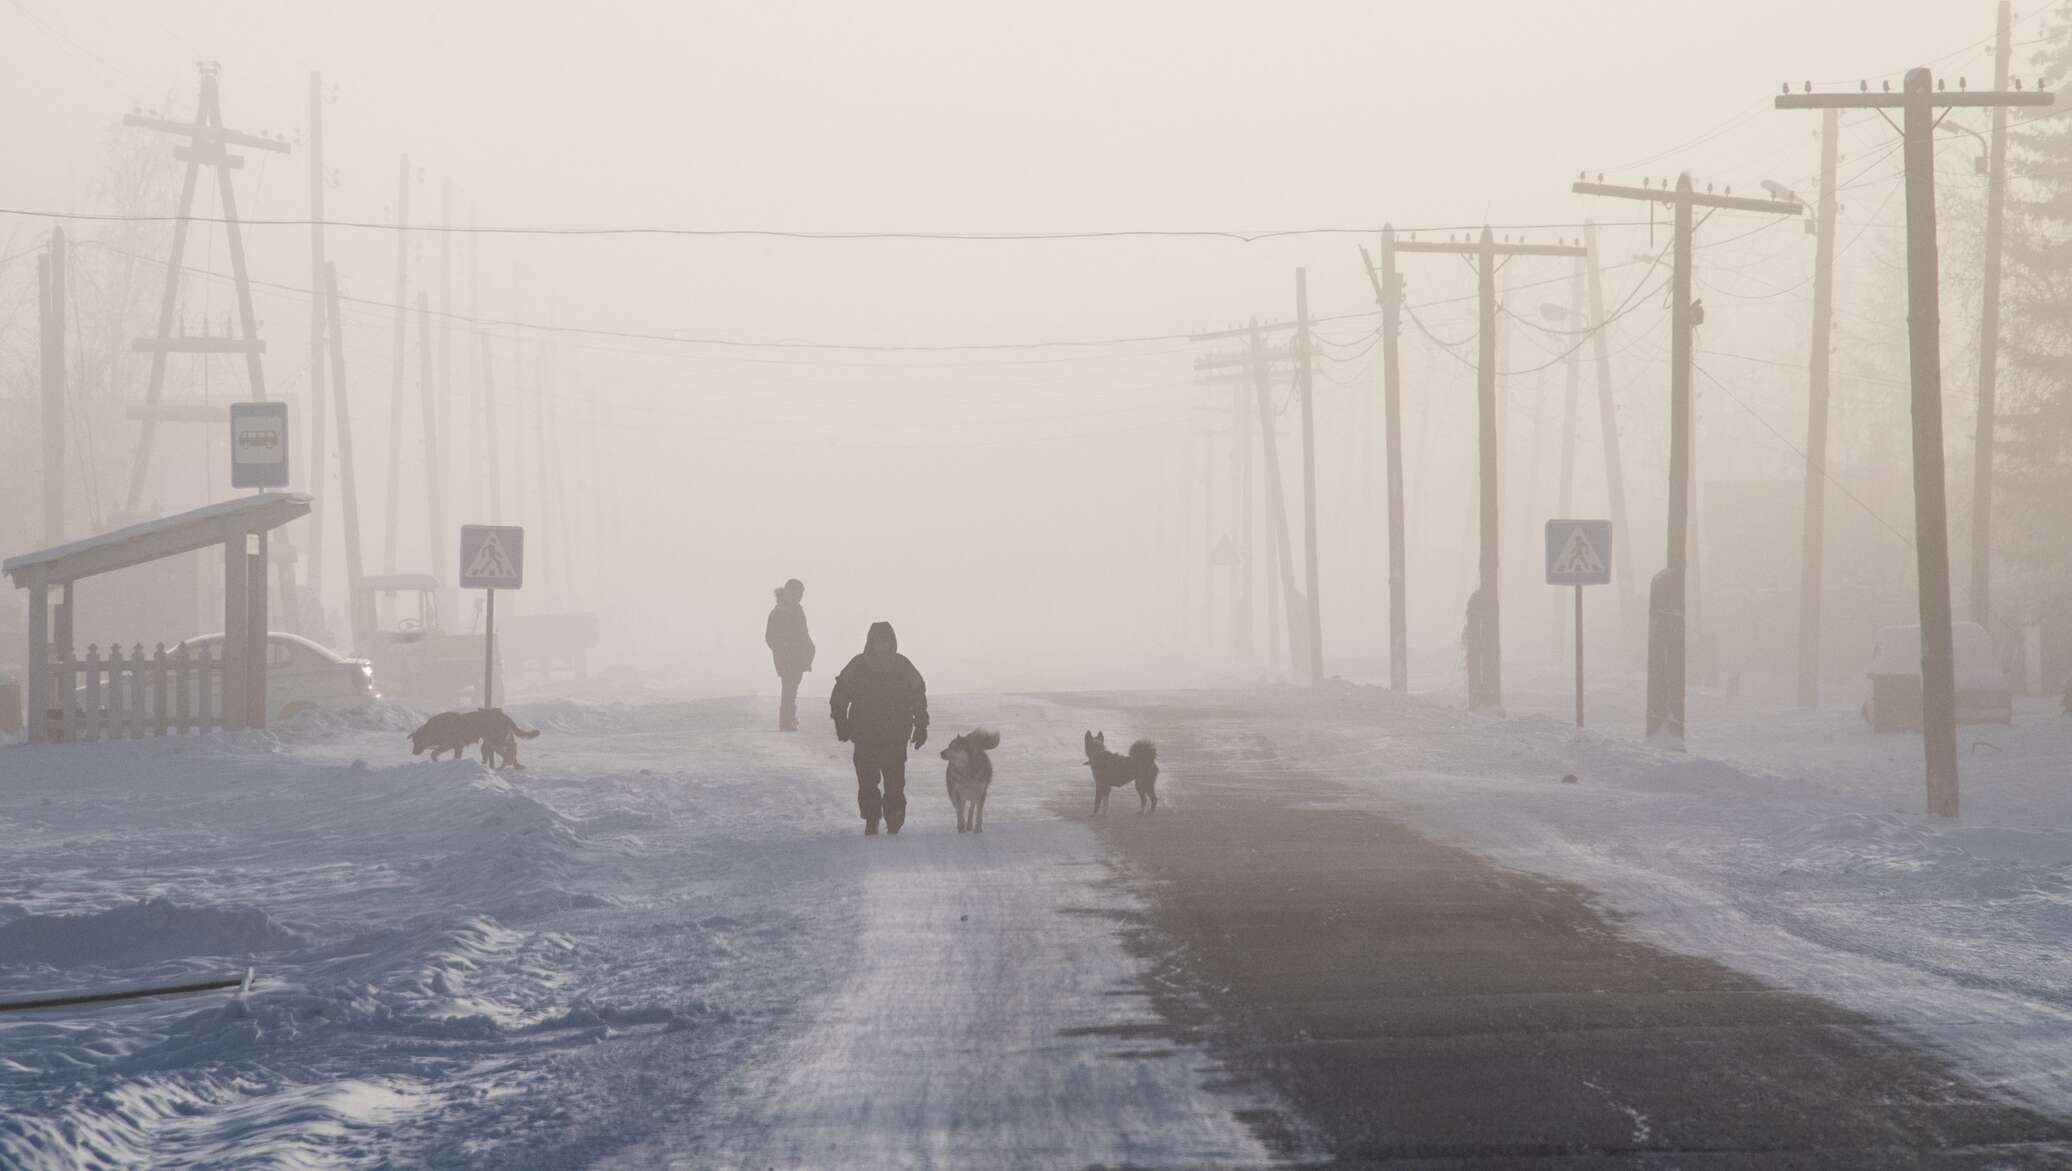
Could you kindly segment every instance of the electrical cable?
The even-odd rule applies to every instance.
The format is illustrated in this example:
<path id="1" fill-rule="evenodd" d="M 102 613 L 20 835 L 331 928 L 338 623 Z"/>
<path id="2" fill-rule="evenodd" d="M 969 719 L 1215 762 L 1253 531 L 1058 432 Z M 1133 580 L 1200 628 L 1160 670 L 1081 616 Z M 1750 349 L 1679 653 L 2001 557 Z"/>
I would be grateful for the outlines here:
<path id="1" fill-rule="evenodd" d="M 1268 240 L 1319 235 L 1380 235 L 1384 226 L 1312 226 L 1247 232 L 1224 229 L 1123 229 L 1038 232 L 828 231 L 739 228 L 697 228 L 658 226 L 488 226 L 441 224 L 400 224 L 358 220 L 291 218 L 250 218 L 102 213 L 0 207 L 0 215 L 93 222 L 207 224 L 249 228 L 280 227 L 500 236 L 746 238 L 829 242 L 856 241 L 1040 242 L 1134 238 L 1219 239 L 1249 244 Z M 1486 227 L 1515 231 L 1544 231 L 1582 228 L 1582 221 L 1500 225 L 1437 225 L 1397 229 L 1406 232 L 1479 231 Z M 1609 221 L 1600 227 L 1639 226 L 1646 221 Z"/>

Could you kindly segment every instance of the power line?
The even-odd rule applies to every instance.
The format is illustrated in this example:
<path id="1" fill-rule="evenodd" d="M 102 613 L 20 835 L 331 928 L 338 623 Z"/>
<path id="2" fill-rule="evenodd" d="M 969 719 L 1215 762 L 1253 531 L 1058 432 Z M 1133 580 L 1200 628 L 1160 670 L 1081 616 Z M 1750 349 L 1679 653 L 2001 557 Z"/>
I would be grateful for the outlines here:
<path id="1" fill-rule="evenodd" d="M 1704 367 L 1693 361 L 1692 368 L 1702 375 L 1744 412 L 1752 418 L 1808 467 L 1812 466 L 1805 452 Z M 1820 471 L 1823 479 L 1832 484 L 1846 497 L 1910 548 L 1915 546 L 1914 539 L 1885 518 L 1823 467 Z"/>
<path id="2" fill-rule="evenodd" d="M 749 228 L 697 228 L 662 226 L 491 226 L 440 224 L 402 224 L 372 221 L 281 217 L 238 219 L 239 227 L 328 228 L 411 233 L 556 237 L 616 237 L 755 238 L 829 242 L 860 241 L 1040 242 L 1142 238 L 1218 239 L 1246 243 L 1305 236 L 1332 235 L 1380 235 L 1382 226 L 1311 226 L 1253 231 L 1221 229 L 1124 229 L 1040 232 L 814 231 Z M 225 224 L 231 221 L 219 217 L 79 212 L 0 207 L 0 215 L 88 222 Z M 1403 233 L 1480 231 L 1484 226 L 1514 232 L 1576 229 L 1585 226 L 1581 221 L 1498 225 L 1460 224 L 1402 228 Z M 1599 222 L 1598 227 L 1646 226 L 1647 221 Z"/>

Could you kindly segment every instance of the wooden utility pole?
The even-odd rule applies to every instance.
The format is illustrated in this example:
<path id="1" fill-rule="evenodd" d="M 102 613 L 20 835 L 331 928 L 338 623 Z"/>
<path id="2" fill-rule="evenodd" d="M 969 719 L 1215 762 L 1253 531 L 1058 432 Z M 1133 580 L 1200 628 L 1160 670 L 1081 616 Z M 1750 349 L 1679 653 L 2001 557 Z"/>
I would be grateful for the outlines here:
<path id="1" fill-rule="evenodd" d="M 324 197 L 326 182 L 323 157 L 321 73 L 311 72 L 309 90 L 311 258 L 311 297 L 309 334 L 310 446 L 305 472 L 312 499 L 309 516 L 310 546 L 307 582 L 317 610 L 316 626 L 324 626 L 322 599 L 325 542 L 324 531 L 327 503 L 326 382 L 325 323 L 328 309 L 324 291 L 327 265 L 324 235 Z"/>
<path id="2" fill-rule="evenodd" d="M 257 337 L 255 316 L 230 171 L 244 168 L 244 158 L 229 154 L 231 145 L 286 154 L 290 149 L 286 141 L 226 129 L 222 123 L 217 80 L 218 62 L 200 63 L 200 92 L 195 120 L 189 124 L 136 113 L 125 115 L 124 124 L 185 137 L 188 143 L 174 148 L 174 156 L 187 163 L 173 236 L 156 337 L 132 342 L 132 350 L 152 354 L 152 366 L 142 418 L 142 430 L 127 497 L 127 512 L 139 512 L 158 421 L 163 413 L 161 402 L 168 353 L 243 353 L 252 401 L 266 399 L 260 356 L 266 347 Z M 243 338 L 191 337 L 175 330 L 179 287 L 199 170 L 204 164 L 216 170 Z"/>
<path id="3" fill-rule="evenodd" d="M 1670 434 L 1667 545 L 1667 567 L 1655 576 L 1650 588 L 1647 735 L 1664 734 L 1681 743 L 1685 734 L 1688 569 L 1691 471 L 1691 382 L 1694 318 L 1692 299 L 1693 213 L 1694 207 L 1799 215 L 1805 210 L 1800 202 L 1757 199 L 1696 191 L 1689 174 L 1681 174 L 1673 192 L 1667 187 L 1630 187 L 1579 180 L 1571 186 L 1574 193 L 1670 204 L 1674 213 L 1675 232 L 1673 242 Z"/>
<path id="4" fill-rule="evenodd" d="M 1362 248 L 1362 259 L 1382 315 L 1381 330 L 1388 539 L 1390 686 L 1394 692 L 1407 692 L 1407 571 L 1401 431 L 1399 334 L 1403 284 L 1396 263 L 1396 239 L 1392 224 L 1383 225 L 1380 273 Z"/>
<path id="5" fill-rule="evenodd" d="M 1304 468 L 1304 507 L 1307 598 L 1305 609 L 1311 683 L 1318 684 L 1324 680 L 1324 656 L 1321 631 L 1319 580 L 1316 456 L 1314 422 L 1312 351 L 1306 283 L 1306 268 L 1296 270 L 1297 362 L 1298 394 L 1300 398 Z"/>
<path id="6" fill-rule="evenodd" d="M 1978 384 L 1969 601 L 1972 620 L 1990 629 L 1993 474 L 1997 422 L 1996 387 L 2006 163 L 2006 106 L 1992 106 L 1992 131 L 1990 140 Z M 2011 52 L 2011 6 L 2009 0 L 1998 3 L 1995 63 L 1995 90 L 2008 90 Z"/>
<path id="7" fill-rule="evenodd" d="M 1394 241 L 1393 251 L 1454 254 L 1472 257 L 1478 278 L 1479 318 L 1477 363 L 1479 527 L 1478 587 L 1469 602 L 1465 637 L 1470 709 L 1502 711 L 1499 587 L 1499 467 L 1496 380 L 1498 372 L 1495 278 L 1499 257 L 1534 256 L 1586 256 L 1585 247 L 1566 244 L 1544 245 L 1496 240 L 1487 226 L 1476 241 L 1445 242 Z"/>
<path id="8" fill-rule="evenodd" d="M 1560 517 L 1574 517 L 1574 490 L 1581 368 L 1580 343 L 1570 347 L 1565 360 L 1565 383 L 1557 512 Z M 1582 322 L 1585 290 L 1585 261 L 1579 257 L 1573 269 L 1566 323 Z M 1568 643 L 1571 633 L 1563 619 L 1558 597 L 1555 612 L 1555 648 L 1557 656 Z M 1581 646 L 1575 646 L 1575 659 L 1580 679 Z M 1580 616 L 1581 595 L 1578 587 L 1577 604 Z M 1603 330 L 1594 331 L 1601 337 Z"/>
<path id="9" fill-rule="evenodd" d="M 1285 484 L 1280 462 L 1269 366 L 1261 330 L 1255 319 L 1250 328 L 1250 347 L 1253 364 L 1253 383 L 1260 424 L 1267 487 L 1266 500 L 1272 530 L 1277 592 L 1269 601 L 1278 602 L 1286 618 L 1287 647 L 1291 664 L 1297 660 L 1303 641 L 1298 625 L 1298 604 L 1293 575 L 1292 545 L 1285 494 Z"/>
<path id="10" fill-rule="evenodd" d="M 67 261 L 65 236 L 61 227 L 52 227 L 48 252 L 39 258 L 43 471 L 44 540 L 46 547 L 63 543 L 65 508 L 65 432 L 66 386 L 65 356 Z"/>
<path id="11" fill-rule="evenodd" d="M 441 573 L 448 547 L 456 543 L 449 538 L 447 481 L 445 474 L 443 438 L 438 407 L 438 382 L 434 364 L 428 294 L 420 291 L 417 297 L 421 378 L 421 413 L 425 436 L 425 460 L 429 511 L 428 566 L 441 584 L 441 603 L 450 602 L 455 595 L 455 579 Z M 450 613 L 442 603 L 441 613 Z"/>
<path id="12" fill-rule="evenodd" d="M 340 517 L 348 593 L 348 613 L 354 653 L 365 655 L 371 650 L 375 627 L 370 598 L 362 586 L 364 574 L 359 520 L 356 477 L 350 421 L 348 382 L 345 373 L 341 304 L 335 263 L 326 261 L 322 290 L 328 309 L 328 337 L 331 380 L 338 435 Z"/>
<path id="13" fill-rule="evenodd" d="M 1264 464 L 1267 549 L 1266 567 L 1270 667 L 1280 667 L 1281 633 L 1285 630 L 1291 663 L 1312 666 L 1303 656 L 1304 626 L 1294 579 L 1292 540 L 1279 455 L 1275 408 L 1272 403 L 1273 363 L 1282 358 L 1297 366 L 1301 358 L 1294 342 L 1284 351 L 1268 351 L 1265 334 L 1299 329 L 1297 321 L 1262 325 L 1254 318 L 1246 327 L 1191 335 L 1190 340 L 1198 342 L 1245 338 L 1248 347 L 1243 356 L 1209 357 L 1195 361 L 1197 371 L 1239 366 L 1248 370 L 1251 395 L 1256 401 Z M 1300 369 L 1294 373 L 1299 393 Z M 1283 627 L 1280 616 L 1285 612 L 1287 624 Z"/>
<path id="14" fill-rule="evenodd" d="M 1928 811 L 1931 815 L 1956 816 L 1959 811 L 1955 724 L 1955 693 L 1942 426 L 1939 332 L 1939 279 L 1934 208 L 1934 132 L 1937 109 L 2052 105 L 2053 95 L 2039 91 L 1946 92 L 1936 89 L 1930 70 L 1922 66 L 1906 72 L 1902 93 L 1870 93 L 1866 84 L 1859 93 L 1785 93 L 1775 100 L 1778 109 L 1901 109 L 1907 214 L 1908 286 L 1918 604 L 1921 624 L 1923 732 Z"/>
<path id="15" fill-rule="evenodd" d="M 452 292 L 452 185 L 450 177 L 442 182 L 439 269 L 438 396 L 438 460 L 441 478 L 439 482 L 442 498 L 451 503 L 453 458 L 451 351 L 453 311 Z M 458 574 L 449 575 L 441 568 L 456 545 L 449 534 L 442 532 L 433 536 L 434 574 L 453 588 Z"/>
<path id="16" fill-rule="evenodd" d="M 1585 220 L 1586 265 L 1593 358 L 1596 372 L 1599 423 L 1604 452 L 1609 506 L 1616 533 L 1630 534 L 1620 441 L 1613 389 L 1601 267 L 1595 223 Z M 1630 645 L 1631 633 L 1641 621 L 1633 574 L 1621 568 L 1617 561 L 1632 544 L 1630 537 L 1614 540 L 1612 575 L 1619 593 L 1621 622 L 1620 641 L 1622 650 Z"/>
<path id="17" fill-rule="evenodd" d="M 1232 524 L 1234 536 L 1232 576 L 1232 617 L 1231 640 L 1232 656 L 1240 660 L 1249 660 L 1253 654 L 1254 558 L 1253 528 L 1255 522 L 1253 501 L 1251 439 L 1252 426 L 1243 381 L 1232 382 Z"/>
<path id="18" fill-rule="evenodd" d="M 410 168 L 409 159 L 405 155 L 400 164 L 395 240 L 396 244 L 394 308 L 392 334 L 392 381 L 384 542 L 384 572 L 397 573 L 397 556 L 403 426 L 405 395 L 408 243 Z"/>
<path id="19" fill-rule="evenodd" d="M 1797 702 L 1804 707 L 1816 707 L 1819 701 L 1822 591 L 1823 587 L 1826 462 L 1828 439 L 1833 310 L 1833 271 L 1838 210 L 1837 185 L 1839 110 L 1823 110 L 1821 184 L 1817 216 L 1816 262 L 1809 370 L 1809 398 L 1802 519 L 1802 552 L 1797 659 Z"/>

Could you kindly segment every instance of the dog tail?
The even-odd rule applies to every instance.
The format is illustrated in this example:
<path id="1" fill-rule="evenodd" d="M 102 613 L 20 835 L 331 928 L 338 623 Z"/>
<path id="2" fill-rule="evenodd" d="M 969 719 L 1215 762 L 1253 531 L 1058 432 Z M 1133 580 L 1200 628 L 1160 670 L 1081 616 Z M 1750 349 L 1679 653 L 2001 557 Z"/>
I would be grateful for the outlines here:
<path id="1" fill-rule="evenodd" d="M 1154 743 L 1148 740 L 1139 740 L 1132 744 L 1128 754 L 1132 761 L 1141 764 L 1156 765 L 1156 748 Z"/>
<path id="2" fill-rule="evenodd" d="M 540 730 L 528 730 L 519 728 L 514 725 L 512 731 L 520 738 L 530 740 L 538 737 L 540 734 Z"/>
<path id="3" fill-rule="evenodd" d="M 988 729 L 978 728 L 967 734 L 965 738 L 968 743 L 981 751 L 989 751 L 997 747 L 1000 742 L 1000 735 L 995 731 Z"/>

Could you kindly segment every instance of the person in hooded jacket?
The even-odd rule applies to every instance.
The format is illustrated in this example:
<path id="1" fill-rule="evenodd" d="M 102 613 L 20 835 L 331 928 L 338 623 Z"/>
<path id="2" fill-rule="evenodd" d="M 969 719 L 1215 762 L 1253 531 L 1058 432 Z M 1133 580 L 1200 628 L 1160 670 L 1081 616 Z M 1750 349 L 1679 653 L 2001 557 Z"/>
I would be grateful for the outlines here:
<path id="1" fill-rule="evenodd" d="M 766 622 L 766 644 L 772 652 L 775 669 L 782 682 L 779 719 L 779 731 L 798 731 L 796 704 L 798 687 L 804 673 L 812 669 L 816 649 L 809 634 L 807 620 L 801 604 L 804 592 L 803 583 L 794 577 L 774 592 L 775 604 Z"/>
<path id="2" fill-rule="evenodd" d="M 890 623 L 881 621 L 870 626 L 864 652 L 852 658 L 838 675 L 831 693 L 830 708 L 838 740 L 855 744 L 853 757 L 858 783 L 858 805 L 867 836 L 878 835 L 881 817 L 888 833 L 898 834 L 905 818 L 904 770 L 908 745 L 919 750 L 926 742 L 929 718 L 924 680 L 912 663 L 898 652 L 897 637 Z"/>

